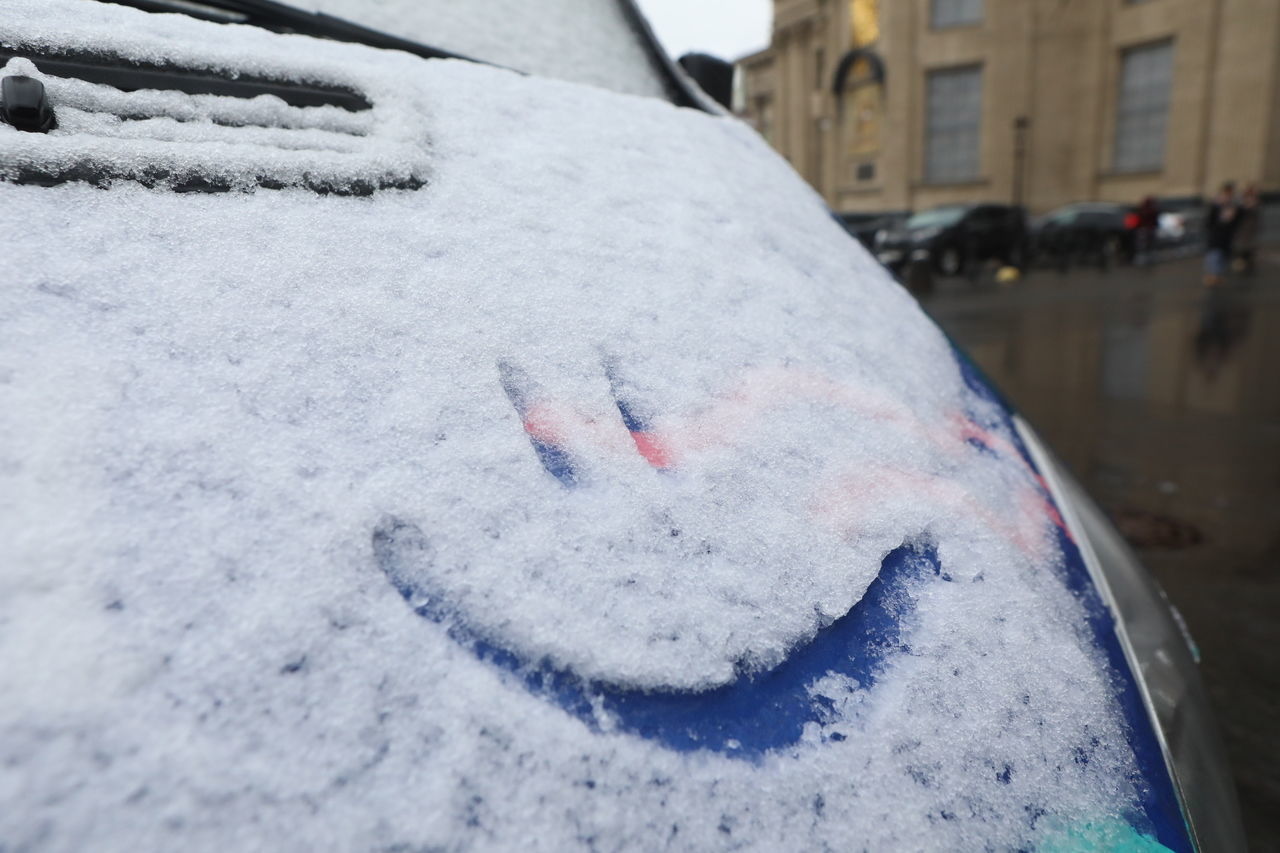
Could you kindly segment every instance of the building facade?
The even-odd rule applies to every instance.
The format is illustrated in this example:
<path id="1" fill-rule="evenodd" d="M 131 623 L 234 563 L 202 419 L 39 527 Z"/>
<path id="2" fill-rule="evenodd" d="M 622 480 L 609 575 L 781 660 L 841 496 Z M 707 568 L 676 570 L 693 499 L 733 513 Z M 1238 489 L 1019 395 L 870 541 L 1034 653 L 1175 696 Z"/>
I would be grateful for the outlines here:
<path id="1" fill-rule="evenodd" d="M 1280 191 L 1280 0 L 775 0 L 772 46 L 739 61 L 739 110 L 838 211 L 901 211 L 960 201 L 1015 202 L 1040 212 L 1076 200 L 1135 202 L 1142 197 L 1193 198 L 1208 196 L 1224 181 L 1259 182 L 1265 191 Z"/>

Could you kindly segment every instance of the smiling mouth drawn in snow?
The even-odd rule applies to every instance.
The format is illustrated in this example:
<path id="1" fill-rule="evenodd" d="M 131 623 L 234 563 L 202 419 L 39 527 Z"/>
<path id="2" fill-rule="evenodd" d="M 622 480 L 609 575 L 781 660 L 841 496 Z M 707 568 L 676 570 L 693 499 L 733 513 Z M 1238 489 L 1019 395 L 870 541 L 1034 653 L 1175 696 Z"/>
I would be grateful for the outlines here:
<path id="1" fill-rule="evenodd" d="M 441 551 L 430 527 L 403 517 L 387 516 L 372 531 L 371 542 L 375 563 L 418 616 L 442 626 L 451 639 L 597 730 L 627 731 L 677 750 L 707 749 L 750 760 L 799 742 L 807 726 L 817 724 L 824 738 L 841 739 L 839 732 L 823 730 L 841 696 L 832 696 L 832 675 L 845 693 L 870 688 L 890 656 L 908 651 L 918 594 L 927 585 L 957 583 L 942 566 L 930 535 L 919 525 L 879 553 L 874 575 L 841 613 L 782 646 L 781 655 L 734 659 L 729 675 L 693 682 L 674 665 L 665 673 L 639 680 L 608 670 L 586 671 L 543 648 L 513 640 L 497 620 L 458 600 L 468 574 Z M 602 367 L 622 428 L 575 416 L 574 410 L 551 399 L 522 368 L 506 361 L 498 365 L 499 381 L 542 468 L 569 496 L 597 489 L 587 462 L 594 453 L 638 453 L 661 478 L 680 479 L 687 462 L 709 447 L 733 443 L 733 429 L 797 399 L 816 399 L 906 432 L 944 458 L 981 457 L 1021 467 L 1022 491 L 1011 504 L 1020 511 L 1003 516 L 955 481 L 929 472 L 887 468 L 824 477 L 809 497 L 790 510 L 847 542 L 857 538 L 869 480 L 880 490 L 875 501 L 926 503 L 936 512 L 962 514 L 1003 537 L 1016 551 L 1032 552 L 1044 539 L 1047 520 L 1065 529 L 1039 477 L 1009 441 L 960 414 L 937 426 L 924 423 L 896 401 L 842 386 L 817 375 L 791 370 L 759 371 L 746 375 L 740 387 L 689 419 L 659 421 L 612 361 L 607 358 Z M 469 554 L 467 560 L 483 560 L 485 555 Z"/>
<path id="2" fill-rule="evenodd" d="M 819 683 L 831 675 L 844 676 L 847 690 L 871 687 L 888 655 L 910 650 L 904 627 L 915 609 L 917 591 L 930 580 L 951 581 L 940 569 L 935 551 L 925 543 L 904 545 L 886 556 L 879 574 L 857 605 L 774 668 L 759 674 L 743 673 L 735 682 L 708 690 L 649 690 L 580 677 L 569 668 L 556 666 L 546 659 L 531 658 L 493 638 L 476 632 L 462 613 L 426 584 L 433 555 L 429 537 L 416 525 L 388 516 L 372 532 L 372 547 L 377 565 L 418 616 L 443 626 L 448 636 L 480 659 L 514 676 L 527 690 L 560 706 L 596 731 L 617 730 L 635 734 L 681 752 L 706 749 L 745 759 L 758 759 L 769 751 L 797 744 L 807 725 L 831 723 L 838 697 Z M 844 735 L 830 731 L 825 739 L 842 740 Z"/>

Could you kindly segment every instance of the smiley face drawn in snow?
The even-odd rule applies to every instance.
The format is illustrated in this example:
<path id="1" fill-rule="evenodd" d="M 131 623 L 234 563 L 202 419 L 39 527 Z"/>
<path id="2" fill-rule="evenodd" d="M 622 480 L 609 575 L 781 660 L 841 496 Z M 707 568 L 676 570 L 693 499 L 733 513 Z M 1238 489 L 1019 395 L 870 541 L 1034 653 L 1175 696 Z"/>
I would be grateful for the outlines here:
<path id="1" fill-rule="evenodd" d="M 486 620 L 458 589 L 466 571 L 453 573 L 426 520 L 387 515 L 372 532 L 372 548 L 379 568 L 419 616 L 442 625 L 453 640 L 594 727 L 632 732 L 678 750 L 707 749 L 749 759 L 798 742 L 807 725 L 828 720 L 833 700 L 818 685 L 833 674 L 865 688 L 873 684 L 887 657 L 906 649 L 917 596 L 923 585 L 957 582 L 940 562 L 927 524 L 931 514 L 960 515 L 998 534 L 1008 547 L 1033 559 L 1052 537 L 1045 531 L 1066 531 L 1041 479 L 1012 439 L 960 412 L 938 424 L 924 423 L 910 408 L 888 395 L 833 381 L 819 374 L 786 368 L 745 371 L 736 386 L 684 417 L 660 417 L 624 375 L 616 360 L 605 358 L 601 370 L 616 408 L 616 419 L 591 418 L 549 396 L 527 372 L 509 361 L 498 364 L 499 385 L 514 409 L 536 459 L 565 496 L 580 500 L 610 486 L 594 475 L 593 456 L 639 455 L 663 488 L 680 491 L 681 481 L 707 457 L 735 450 L 747 425 L 767 420 L 774 411 L 802 404 L 832 408 L 904 436 L 950 466 L 981 464 L 1000 466 L 1014 489 L 1005 507 L 995 507 L 943 471 L 905 468 L 890 461 L 853 467 L 835 463 L 803 493 L 787 495 L 787 512 L 838 544 L 857 543 L 864 514 L 924 505 L 928 514 L 905 512 L 909 532 L 878 553 L 873 575 L 844 610 L 784 647 L 782 655 L 742 655 L 728 661 L 730 671 L 699 682 L 681 681 L 678 672 L 645 681 L 615 670 L 586 666 L 513 637 L 500 620 Z M 661 539 L 679 540 L 684 532 L 673 526 L 657 543 L 662 560 L 680 559 L 681 550 Z"/>

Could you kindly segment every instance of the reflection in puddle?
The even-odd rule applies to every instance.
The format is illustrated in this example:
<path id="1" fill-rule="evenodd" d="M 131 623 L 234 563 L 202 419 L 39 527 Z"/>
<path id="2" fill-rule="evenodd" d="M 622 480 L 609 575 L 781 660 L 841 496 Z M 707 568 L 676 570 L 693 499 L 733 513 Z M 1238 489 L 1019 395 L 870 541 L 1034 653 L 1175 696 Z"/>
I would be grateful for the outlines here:
<path id="1" fill-rule="evenodd" d="M 1197 361 L 1207 380 L 1212 380 L 1227 361 L 1233 348 L 1247 334 L 1249 322 L 1249 306 L 1239 294 L 1225 288 L 1215 288 L 1207 291 L 1202 302 L 1199 329 L 1195 339 L 1195 352 Z"/>
<path id="2" fill-rule="evenodd" d="M 1069 277 L 1031 275 L 1014 290 L 943 289 L 924 305 L 1029 418 L 1105 507 L 1122 519 L 1135 544 L 1148 547 L 1196 547 L 1205 542 L 1226 545 L 1242 561 L 1256 560 L 1276 545 L 1280 531 L 1280 288 L 1262 274 L 1250 285 L 1207 290 L 1199 284 L 1195 263 L 1175 263 L 1151 271 L 1121 270 L 1105 275 L 1086 273 Z"/>

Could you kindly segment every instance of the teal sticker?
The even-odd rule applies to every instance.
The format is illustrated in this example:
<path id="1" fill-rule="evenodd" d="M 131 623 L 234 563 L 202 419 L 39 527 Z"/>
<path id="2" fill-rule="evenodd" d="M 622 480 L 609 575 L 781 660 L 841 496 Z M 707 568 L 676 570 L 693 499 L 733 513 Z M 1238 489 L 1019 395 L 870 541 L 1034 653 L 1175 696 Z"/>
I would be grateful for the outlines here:
<path id="1" fill-rule="evenodd" d="M 1112 820 L 1077 825 L 1064 829 L 1051 831 L 1048 838 L 1036 847 L 1039 853 L 1169 853 L 1169 849 L 1149 836 L 1141 834 L 1125 822 Z"/>

